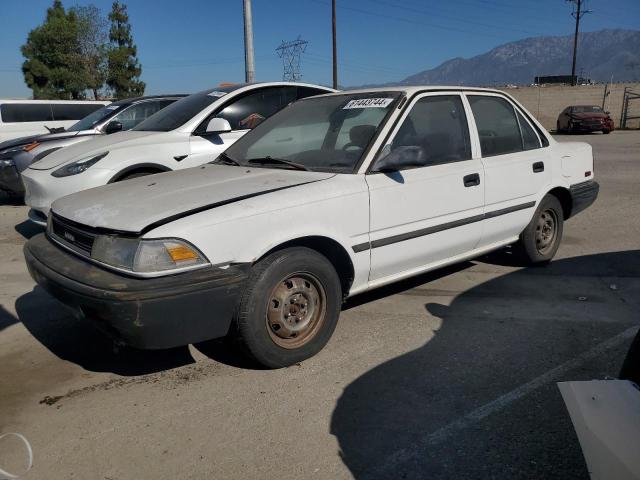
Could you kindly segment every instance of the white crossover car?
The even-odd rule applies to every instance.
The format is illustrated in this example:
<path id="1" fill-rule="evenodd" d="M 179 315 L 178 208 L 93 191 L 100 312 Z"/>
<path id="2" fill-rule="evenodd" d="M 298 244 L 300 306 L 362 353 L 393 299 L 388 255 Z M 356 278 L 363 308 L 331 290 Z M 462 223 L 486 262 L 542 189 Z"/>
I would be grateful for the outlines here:
<path id="1" fill-rule="evenodd" d="M 62 148 L 104 135 L 112 134 L 119 131 L 129 130 L 147 118 L 185 95 L 164 95 L 130 98 L 114 102 L 95 111 L 61 132 L 20 138 L 0 144 L 0 190 L 16 195 L 24 194 L 24 189 L 20 173 L 33 163 L 41 160 L 48 155 Z"/>
<path id="2" fill-rule="evenodd" d="M 495 90 L 428 86 L 351 91 L 308 98 L 290 105 L 239 140 L 210 164 L 188 170 L 157 175 L 74 194 L 54 203 L 46 234 L 35 235 L 24 248 L 30 274 L 46 290 L 120 340 L 141 348 L 166 348 L 233 334 L 252 357 L 269 368 L 289 365 L 314 355 L 326 344 L 335 328 L 343 298 L 512 244 L 530 264 L 550 262 L 560 244 L 564 221 L 591 205 L 600 189 L 594 180 L 592 150 L 586 143 L 556 143 L 527 111 L 507 94 Z"/>
<path id="3" fill-rule="evenodd" d="M 285 82 L 241 84 L 204 91 L 185 97 L 151 116 L 131 130 L 110 135 L 53 152 L 21 172 L 25 190 L 25 203 L 30 206 L 29 219 L 45 226 L 50 204 L 58 198 L 83 190 L 135 177 L 196 166 L 211 161 L 230 145 L 266 118 L 297 99 L 334 91 L 322 86 Z"/>

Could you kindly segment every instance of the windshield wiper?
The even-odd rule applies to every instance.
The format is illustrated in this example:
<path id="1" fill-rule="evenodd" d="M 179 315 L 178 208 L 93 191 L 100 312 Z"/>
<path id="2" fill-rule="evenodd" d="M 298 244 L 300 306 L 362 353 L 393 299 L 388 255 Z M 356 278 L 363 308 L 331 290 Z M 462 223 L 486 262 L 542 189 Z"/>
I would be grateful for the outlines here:
<path id="1" fill-rule="evenodd" d="M 225 153 L 221 153 L 217 159 L 210 163 L 217 164 L 222 164 L 229 165 L 240 166 L 240 163 L 234 159 L 230 157 Z"/>
<path id="2" fill-rule="evenodd" d="M 248 163 L 256 164 L 269 165 L 281 165 L 288 166 L 294 169 L 299 170 L 309 171 L 309 168 L 299 163 L 298 163 L 284 159 L 271 157 L 272 156 L 266 156 L 264 157 L 255 158 L 247 160 Z"/>

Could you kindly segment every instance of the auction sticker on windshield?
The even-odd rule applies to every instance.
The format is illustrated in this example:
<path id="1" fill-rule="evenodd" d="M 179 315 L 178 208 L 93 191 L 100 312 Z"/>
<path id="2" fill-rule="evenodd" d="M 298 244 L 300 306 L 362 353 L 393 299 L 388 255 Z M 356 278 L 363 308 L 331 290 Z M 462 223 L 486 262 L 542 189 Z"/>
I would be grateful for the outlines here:
<path id="1" fill-rule="evenodd" d="M 355 99 L 348 102 L 343 108 L 344 109 L 369 108 L 384 108 L 388 106 L 393 100 L 393 98 L 365 98 L 361 99 Z"/>

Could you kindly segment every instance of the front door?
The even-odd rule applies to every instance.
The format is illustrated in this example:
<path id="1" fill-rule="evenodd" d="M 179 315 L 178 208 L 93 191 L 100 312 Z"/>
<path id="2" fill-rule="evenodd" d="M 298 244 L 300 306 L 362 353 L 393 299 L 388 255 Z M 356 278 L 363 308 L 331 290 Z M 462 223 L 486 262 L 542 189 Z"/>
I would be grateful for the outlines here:
<path id="1" fill-rule="evenodd" d="M 370 238 L 371 260 L 370 281 L 374 283 L 379 280 L 410 274 L 474 249 L 480 241 L 484 199 L 484 174 L 481 160 L 473 154 L 464 100 L 460 94 L 441 92 L 419 95 L 410 105 L 378 157 L 388 155 L 409 158 L 417 166 L 390 173 L 370 173 L 366 177 L 370 193 Z"/>

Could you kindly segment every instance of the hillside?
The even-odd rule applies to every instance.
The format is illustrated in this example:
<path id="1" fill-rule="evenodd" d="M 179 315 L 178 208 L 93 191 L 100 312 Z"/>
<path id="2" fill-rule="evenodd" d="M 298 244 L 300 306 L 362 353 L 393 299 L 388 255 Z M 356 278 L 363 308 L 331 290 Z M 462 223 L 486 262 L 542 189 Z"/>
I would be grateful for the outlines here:
<path id="1" fill-rule="evenodd" d="M 559 36 L 531 37 L 499 46 L 486 53 L 468 59 L 456 58 L 446 61 L 437 67 L 414 74 L 394 84 L 409 84 L 482 85 L 531 84 L 536 75 L 559 75 L 571 73 L 571 59 L 573 43 L 573 35 Z M 610 81 L 612 74 L 615 81 L 640 81 L 640 31 L 626 30 L 602 30 L 595 32 L 580 33 L 576 73 L 580 74 L 582 68 L 585 77 L 598 82 Z"/>

